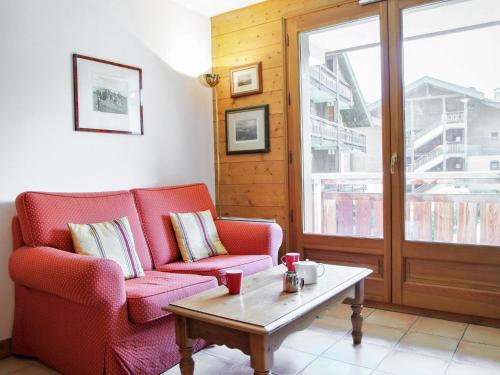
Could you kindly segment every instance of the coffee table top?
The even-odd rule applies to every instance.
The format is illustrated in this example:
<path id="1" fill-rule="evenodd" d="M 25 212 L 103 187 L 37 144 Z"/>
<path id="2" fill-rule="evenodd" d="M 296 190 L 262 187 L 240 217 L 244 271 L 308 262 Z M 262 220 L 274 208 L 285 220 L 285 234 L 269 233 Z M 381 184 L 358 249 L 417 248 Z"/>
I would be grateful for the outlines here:
<path id="1" fill-rule="evenodd" d="M 283 265 L 276 266 L 272 268 L 244 278 L 241 295 L 229 295 L 226 286 L 220 286 L 200 293 L 175 302 L 162 309 L 183 316 L 251 332 L 271 332 L 296 317 L 306 313 L 344 291 L 372 273 L 370 269 L 354 267 L 325 265 L 325 272 L 316 285 L 307 285 L 298 293 L 283 293 L 283 285 L 282 276 L 286 269 Z"/>

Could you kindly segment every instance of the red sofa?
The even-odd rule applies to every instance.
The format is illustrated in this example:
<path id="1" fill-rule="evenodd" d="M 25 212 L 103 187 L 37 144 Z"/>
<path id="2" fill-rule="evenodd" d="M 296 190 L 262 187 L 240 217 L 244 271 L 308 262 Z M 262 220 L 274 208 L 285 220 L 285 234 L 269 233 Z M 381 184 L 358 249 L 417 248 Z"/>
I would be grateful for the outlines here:
<path id="1" fill-rule="evenodd" d="M 268 268 L 277 262 L 277 253 L 282 241 L 282 230 L 276 223 L 215 220 L 220 237 L 230 255 L 209 258 L 193 263 L 184 263 L 181 258 L 169 216 L 169 212 L 190 212 L 210 209 L 215 219 L 215 209 L 205 184 L 189 185 L 115 192 L 69 194 L 26 192 L 18 196 L 16 203 L 18 216 L 13 219 L 14 251 L 10 258 L 9 271 L 15 283 L 15 316 L 13 332 L 13 353 L 34 357 L 65 374 L 77 375 L 108 374 L 158 374 L 177 364 L 180 359 L 176 345 L 173 316 L 160 309 L 168 303 L 216 286 L 227 268 L 239 267 L 248 275 Z M 124 216 L 128 217 L 134 237 L 137 252 L 145 272 L 145 277 L 125 281 L 120 267 L 113 261 L 74 254 L 67 222 L 82 223 L 100 222 Z M 199 341 L 197 349 L 205 344 Z"/>

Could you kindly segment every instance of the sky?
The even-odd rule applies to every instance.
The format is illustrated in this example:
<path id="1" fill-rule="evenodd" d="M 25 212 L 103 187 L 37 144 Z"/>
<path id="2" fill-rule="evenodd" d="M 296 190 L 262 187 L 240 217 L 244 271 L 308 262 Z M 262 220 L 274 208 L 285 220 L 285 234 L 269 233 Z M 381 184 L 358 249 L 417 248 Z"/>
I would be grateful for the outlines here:
<path id="1" fill-rule="evenodd" d="M 485 94 L 487 98 L 493 99 L 493 91 L 500 86 L 500 25 L 403 42 L 403 67 L 405 84 L 408 84 L 426 75 L 466 87 L 474 87 Z M 406 12 L 403 17 L 404 36 L 412 36 L 485 22 L 500 21 L 500 0 L 468 0 L 452 2 L 452 5 L 443 5 L 431 7 L 422 7 Z M 362 22 L 344 25 L 308 34 L 311 50 L 318 49 L 322 52 L 379 42 L 377 35 L 379 33 L 378 18 L 373 17 Z M 380 99 L 381 94 L 380 59 L 380 47 L 371 47 L 347 53 L 367 103 L 370 103 Z"/>

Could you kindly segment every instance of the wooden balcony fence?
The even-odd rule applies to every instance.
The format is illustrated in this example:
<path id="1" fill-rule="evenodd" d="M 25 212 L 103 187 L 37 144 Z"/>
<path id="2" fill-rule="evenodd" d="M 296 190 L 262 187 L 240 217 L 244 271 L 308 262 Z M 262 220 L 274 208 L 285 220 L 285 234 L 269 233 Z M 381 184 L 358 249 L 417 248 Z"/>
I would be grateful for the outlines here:
<path id="1" fill-rule="evenodd" d="M 446 194 L 406 193 L 405 222 L 407 240 L 478 244 L 500 246 L 500 194 Z M 345 236 L 355 236 L 381 238 L 383 234 L 383 198 L 381 193 L 347 192 L 328 191 L 328 186 L 337 181 L 333 179 L 323 179 L 321 174 L 319 179 L 313 177 L 314 183 L 313 196 L 313 227 L 315 233 Z M 359 185 L 359 180 L 354 183 Z"/>

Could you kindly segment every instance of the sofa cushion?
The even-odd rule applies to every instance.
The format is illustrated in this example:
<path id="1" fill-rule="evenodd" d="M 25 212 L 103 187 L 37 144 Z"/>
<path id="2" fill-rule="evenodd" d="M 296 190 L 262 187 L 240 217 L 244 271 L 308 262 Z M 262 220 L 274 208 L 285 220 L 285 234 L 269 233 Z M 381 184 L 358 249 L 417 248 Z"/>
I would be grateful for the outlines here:
<path id="1" fill-rule="evenodd" d="M 76 253 L 83 255 L 97 257 L 112 260 L 119 264 L 123 272 L 125 279 L 140 277 L 144 276 L 144 272 L 139 260 L 135 249 L 135 245 L 127 217 L 100 223 L 78 224 L 68 223 Z"/>
<path id="2" fill-rule="evenodd" d="M 217 286 L 217 281 L 214 277 L 175 273 L 170 273 L 154 271 L 146 271 L 144 277 L 127 280 L 125 284 L 129 317 L 130 320 L 135 323 L 146 323 L 160 318 L 169 314 L 168 312 L 162 310 L 162 308 L 173 302 L 187 297 Z"/>
<path id="3" fill-rule="evenodd" d="M 192 185 L 187 185 L 168 187 L 144 189 L 136 189 L 132 191 L 134 195 L 148 245 L 152 256 L 155 269 L 167 263 L 177 260 L 180 256 L 180 252 L 170 218 L 170 212 L 181 213 L 210 210 L 214 219 L 216 215 L 215 209 L 206 185 L 202 184 L 194 184 Z"/>
<path id="4" fill-rule="evenodd" d="M 203 259 L 196 262 L 187 263 L 185 262 L 179 261 L 166 264 L 158 268 L 159 271 L 194 274 L 210 276 L 215 276 L 220 284 L 222 280 L 222 277 L 228 269 L 236 268 L 242 270 L 244 277 L 267 269 L 273 267 L 273 263 L 272 258 L 268 255 L 220 255 Z"/>
<path id="5" fill-rule="evenodd" d="M 221 242 L 211 214 L 209 210 L 205 211 L 190 213 L 171 213 L 170 218 L 176 235 L 177 241 L 182 257 L 185 262 L 191 262 L 212 256 L 223 255 L 229 255 Z"/>
<path id="6" fill-rule="evenodd" d="M 73 252 L 74 251 L 68 223 L 76 223 L 81 224 L 102 222 L 126 216 L 128 218 L 136 247 L 136 250 L 144 270 L 152 270 L 152 261 L 141 226 L 138 214 L 132 193 L 127 191 L 118 192 L 88 193 L 49 193 L 27 192 L 20 194 L 15 201 L 22 232 L 24 244 L 31 246 L 45 246 Z"/>

